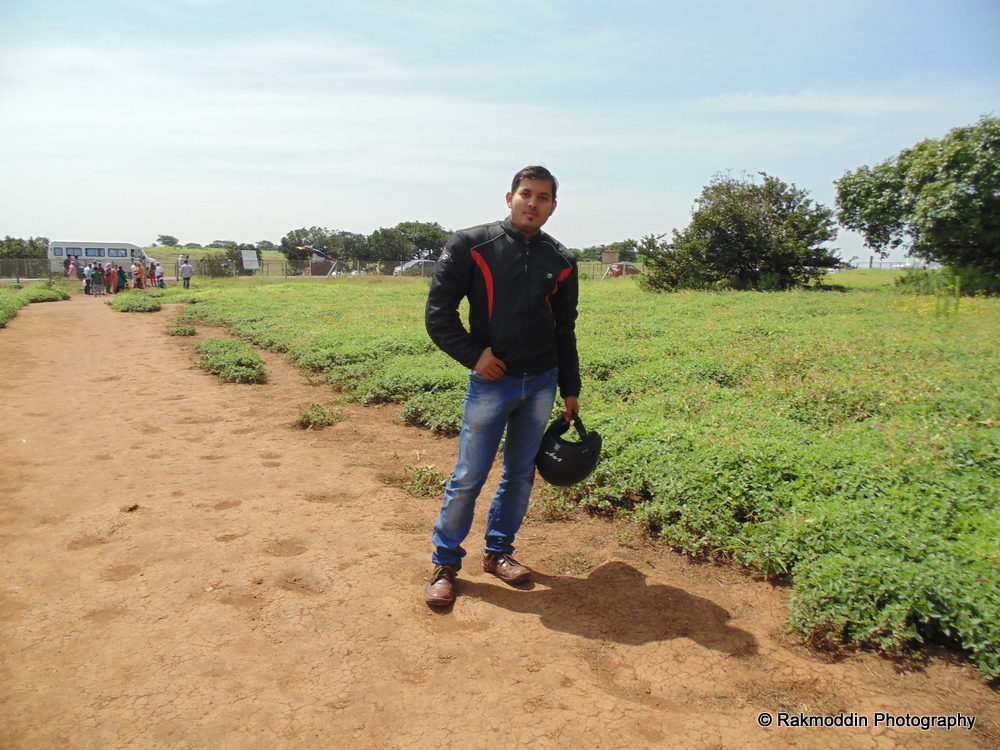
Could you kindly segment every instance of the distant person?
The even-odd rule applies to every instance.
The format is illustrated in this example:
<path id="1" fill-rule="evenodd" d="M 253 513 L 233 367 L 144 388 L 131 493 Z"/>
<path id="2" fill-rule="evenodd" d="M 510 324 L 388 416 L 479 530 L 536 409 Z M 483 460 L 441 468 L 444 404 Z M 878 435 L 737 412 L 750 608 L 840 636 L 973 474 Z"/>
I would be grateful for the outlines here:
<path id="1" fill-rule="evenodd" d="M 141 263 L 135 261 L 132 268 L 133 276 L 133 289 L 144 289 L 144 269 Z"/>
<path id="2" fill-rule="evenodd" d="M 103 270 L 101 264 L 97 263 L 91 271 L 91 293 L 95 296 L 103 296 L 104 292 L 104 285 Z"/>
<path id="3" fill-rule="evenodd" d="M 104 273 L 104 290 L 106 294 L 112 294 L 113 290 L 114 277 L 116 276 L 113 263 L 109 263 Z"/>
<path id="4" fill-rule="evenodd" d="M 156 264 L 156 271 L 155 275 L 156 281 L 156 287 L 161 289 L 166 288 L 165 280 L 164 275 L 164 270 L 162 264 Z"/>
<path id="5" fill-rule="evenodd" d="M 74 279 L 78 278 L 79 267 L 75 257 L 70 258 L 70 262 L 69 267 L 67 273 L 68 278 Z"/>
<path id="6" fill-rule="evenodd" d="M 71 264 L 71 256 L 67 255 L 63 263 L 65 275 L 67 277 L 69 277 Z"/>
<path id="7" fill-rule="evenodd" d="M 194 273 L 194 269 L 190 262 L 189 257 L 186 257 L 183 264 L 180 267 L 179 271 L 183 282 L 183 286 L 185 289 L 190 288 L 190 280 Z"/>
<path id="8" fill-rule="evenodd" d="M 115 290 L 114 290 L 116 294 L 121 292 L 127 289 L 127 275 L 123 266 L 119 265 L 117 268 Z"/>
<path id="9" fill-rule="evenodd" d="M 89 261 L 83 270 L 84 293 L 88 295 L 92 294 L 92 278 L 93 268 Z"/>

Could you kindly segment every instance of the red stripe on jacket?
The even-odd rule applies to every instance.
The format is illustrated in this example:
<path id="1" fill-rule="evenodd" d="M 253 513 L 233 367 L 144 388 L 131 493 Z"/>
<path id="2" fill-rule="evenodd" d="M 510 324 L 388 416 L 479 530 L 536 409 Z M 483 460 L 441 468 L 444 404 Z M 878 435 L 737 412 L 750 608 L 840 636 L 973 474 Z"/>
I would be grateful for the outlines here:
<path id="1" fill-rule="evenodd" d="M 550 310 L 552 310 L 550 299 L 552 295 L 558 291 L 558 285 L 572 273 L 572 268 L 567 268 L 558 277 L 552 290 L 545 298 Z"/>
<path id="2" fill-rule="evenodd" d="M 494 283 L 491 271 L 484 257 L 478 251 L 472 250 L 471 254 L 483 275 L 486 286 L 488 306 L 488 317 L 492 319 L 492 315 L 494 296 Z"/>

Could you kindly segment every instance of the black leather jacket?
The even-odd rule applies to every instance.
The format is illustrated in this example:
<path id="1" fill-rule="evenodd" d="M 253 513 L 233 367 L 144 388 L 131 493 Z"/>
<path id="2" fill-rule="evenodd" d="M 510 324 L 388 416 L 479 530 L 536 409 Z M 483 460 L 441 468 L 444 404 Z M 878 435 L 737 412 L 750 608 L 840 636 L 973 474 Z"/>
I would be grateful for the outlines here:
<path id="1" fill-rule="evenodd" d="M 526 242 L 523 234 L 508 219 L 457 231 L 451 236 L 437 263 L 425 311 L 426 328 L 434 344 L 471 371 L 485 348 L 492 347 L 493 354 L 506 364 L 508 376 L 539 373 L 558 366 L 560 394 L 563 398 L 580 395 L 580 379 L 575 330 L 579 278 L 575 256 L 545 232 L 539 232 Z M 469 299 L 469 330 L 464 326 L 457 308 L 465 296 Z"/>

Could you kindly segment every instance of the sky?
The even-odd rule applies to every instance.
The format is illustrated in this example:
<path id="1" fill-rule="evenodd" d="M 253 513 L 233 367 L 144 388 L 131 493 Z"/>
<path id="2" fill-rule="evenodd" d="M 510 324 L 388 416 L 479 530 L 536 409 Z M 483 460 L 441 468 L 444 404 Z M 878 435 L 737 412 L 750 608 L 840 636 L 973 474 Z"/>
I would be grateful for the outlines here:
<path id="1" fill-rule="evenodd" d="M 456 229 L 503 218 L 512 175 L 525 164 L 544 164 L 560 179 L 559 206 L 545 228 L 565 245 L 581 248 L 685 228 L 700 190 L 717 174 L 740 176 L 765 172 L 806 190 L 820 204 L 835 206 L 835 179 L 864 165 L 874 165 L 921 141 L 1000 112 L 1000 2 L 993 0 L 703 0 L 699 2 L 562 0 L 283 0 L 0 0 L 0 235 L 150 245 L 163 233 L 188 243 L 280 241 L 291 229 L 316 226 L 365 234 L 406 221 L 425 221 Z M 843 259 L 872 256 L 858 235 L 843 231 L 835 244 Z"/>

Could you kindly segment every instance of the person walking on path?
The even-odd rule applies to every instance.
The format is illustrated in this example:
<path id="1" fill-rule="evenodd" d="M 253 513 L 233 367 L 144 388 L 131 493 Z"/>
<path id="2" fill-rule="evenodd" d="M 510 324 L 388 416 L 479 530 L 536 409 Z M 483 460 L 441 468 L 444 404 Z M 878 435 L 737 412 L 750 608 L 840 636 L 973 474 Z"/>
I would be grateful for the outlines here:
<path id="1" fill-rule="evenodd" d="M 91 294 L 95 296 L 104 296 L 104 271 L 101 264 L 97 263 L 93 268 L 91 274 Z"/>
<path id="2" fill-rule="evenodd" d="M 557 181 L 547 168 L 531 165 L 516 174 L 506 199 L 510 214 L 504 220 L 454 232 L 442 252 L 433 276 L 425 312 L 426 328 L 435 345 L 470 370 L 465 398 L 457 464 L 445 487 L 443 503 L 432 534 L 434 571 L 424 590 L 425 601 L 432 606 L 447 606 L 455 600 L 456 579 L 466 552 L 461 546 L 471 529 L 476 502 L 504 437 L 503 471 L 487 515 L 483 569 L 511 585 L 531 580 L 532 571 L 512 558 L 515 537 L 526 514 L 535 474 L 535 457 L 553 409 L 557 387 L 565 405 L 564 418 L 578 412 L 581 386 L 575 329 L 579 278 L 575 256 L 541 229 L 556 208 Z M 469 303 L 469 329 L 462 322 L 458 307 L 465 298 Z"/>
<path id="3" fill-rule="evenodd" d="M 194 269 L 190 262 L 190 258 L 185 258 L 184 262 L 180 267 L 179 271 L 182 279 L 184 288 L 190 288 L 190 280 L 194 273 Z"/>

